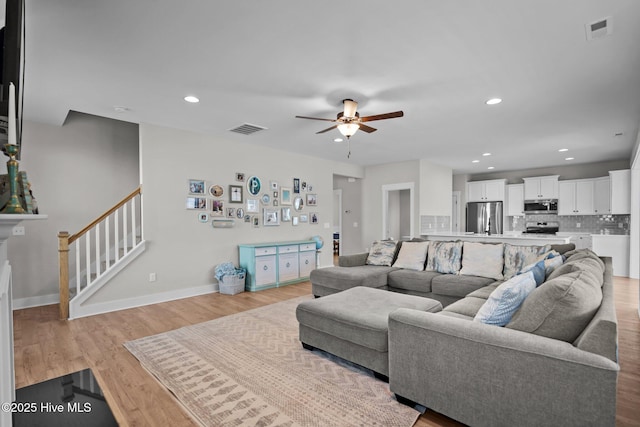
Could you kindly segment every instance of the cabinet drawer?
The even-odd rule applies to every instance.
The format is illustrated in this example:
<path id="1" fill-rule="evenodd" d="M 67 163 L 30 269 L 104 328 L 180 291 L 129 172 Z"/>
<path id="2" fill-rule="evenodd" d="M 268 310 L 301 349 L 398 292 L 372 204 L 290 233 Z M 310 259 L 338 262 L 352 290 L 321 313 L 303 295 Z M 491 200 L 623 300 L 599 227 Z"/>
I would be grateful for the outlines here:
<path id="1" fill-rule="evenodd" d="M 316 268 L 316 261 L 314 252 L 307 251 L 300 253 L 299 262 L 300 277 L 309 277 L 311 271 Z"/>
<path id="2" fill-rule="evenodd" d="M 306 251 L 315 251 L 316 247 L 316 244 L 314 243 L 309 243 L 305 244 L 301 244 L 300 246 L 300 250 L 301 252 Z"/>
<path id="3" fill-rule="evenodd" d="M 262 286 L 275 283 L 277 275 L 276 268 L 276 258 L 273 254 L 272 256 L 265 256 L 257 258 L 255 264 L 256 268 L 255 279 L 255 286 Z"/>
<path id="4" fill-rule="evenodd" d="M 255 256 L 271 255 L 275 255 L 277 251 L 277 247 L 256 247 L 255 250 Z"/>
<path id="5" fill-rule="evenodd" d="M 282 246 L 278 247 L 278 253 L 282 254 L 291 253 L 297 253 L 298 251 L 299 246 L 297 245 L 289 245 L 285 246 Z"/>
<path id="6" fill-rule="evenodd" d="M 283 282 L 297 279 L 299 276 L 299 271 L 298 256 L 296 252 L 291 254 L 284 254 L 279 257 L 279 266 L 278 281 Z"/>

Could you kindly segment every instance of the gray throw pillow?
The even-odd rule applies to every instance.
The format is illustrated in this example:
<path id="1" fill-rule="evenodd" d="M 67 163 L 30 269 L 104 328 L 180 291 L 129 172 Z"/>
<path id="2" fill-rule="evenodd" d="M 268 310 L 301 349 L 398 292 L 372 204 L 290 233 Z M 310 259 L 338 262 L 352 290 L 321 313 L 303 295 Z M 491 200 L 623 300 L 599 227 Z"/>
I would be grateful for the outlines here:
<path id="1" fill-rule="evenodd" d="M 602 298 L 602 276 L 599 281 L 590 271 L 581 270 L 568 273 L 547 281 L 530 293 L 506 327 L 572 343 L 580 334 L 591 320 L 601 304 Z"/>

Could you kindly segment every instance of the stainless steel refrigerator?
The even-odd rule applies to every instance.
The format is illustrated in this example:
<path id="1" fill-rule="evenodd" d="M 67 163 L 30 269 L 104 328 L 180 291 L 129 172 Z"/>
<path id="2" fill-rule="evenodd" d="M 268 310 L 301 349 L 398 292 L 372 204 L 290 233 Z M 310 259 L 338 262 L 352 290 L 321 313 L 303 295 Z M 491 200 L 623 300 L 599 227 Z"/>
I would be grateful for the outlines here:
<path id="1" fill-rule="evenodd" d="M 503 230 L 503 202 L 473 202 L 467 203 L 466 232 L 497 234 L 502 234 Z"/>

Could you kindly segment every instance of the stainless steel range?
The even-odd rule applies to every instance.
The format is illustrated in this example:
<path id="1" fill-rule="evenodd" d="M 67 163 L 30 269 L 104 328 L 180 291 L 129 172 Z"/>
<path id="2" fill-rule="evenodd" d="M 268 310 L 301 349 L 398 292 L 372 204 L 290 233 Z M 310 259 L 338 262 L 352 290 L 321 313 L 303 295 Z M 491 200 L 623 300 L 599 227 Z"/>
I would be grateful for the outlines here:
<path id="1" fill-rule="evenodd" d="M 559 230 L 559 222 L 526 222 L 526 229 L 522 234 L 546 234 L 555 235 Z"/>

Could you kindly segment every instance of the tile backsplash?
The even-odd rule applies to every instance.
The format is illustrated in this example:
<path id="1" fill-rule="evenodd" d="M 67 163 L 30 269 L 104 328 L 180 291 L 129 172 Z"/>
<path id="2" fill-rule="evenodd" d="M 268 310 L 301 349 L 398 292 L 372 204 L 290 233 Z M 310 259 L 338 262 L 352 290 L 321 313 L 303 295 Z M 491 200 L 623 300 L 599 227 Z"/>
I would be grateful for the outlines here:
<path id="1" fill-rule="evenodd" d="M 629 235 L 630 215 L 581 215 L 569 216 L 547 215 L 527 215 L 525 216 L 519 216 L 507 217 L 507 222 L 505 225 L 505 230 L 516 231 L 524 231 L 527 222 L 559 222 L 559 232 L 574 232 L 596 234 Z"/>
<path id="2" fill-rule="evenodd" d="M 420 218 L 420 234 L 426 234 L 437 231 L 440 232 L 446 231 L 450 231 L 451 223 L 451 216 L 444 216 L 422 215 Z"/>

